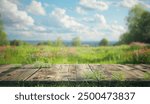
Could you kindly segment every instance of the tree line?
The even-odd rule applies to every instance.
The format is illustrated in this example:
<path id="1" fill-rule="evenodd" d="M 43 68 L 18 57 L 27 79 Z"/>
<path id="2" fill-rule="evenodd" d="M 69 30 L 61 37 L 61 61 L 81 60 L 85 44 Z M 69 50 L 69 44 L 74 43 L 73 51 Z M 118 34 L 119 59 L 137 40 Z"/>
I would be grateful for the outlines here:
<path id="1" fill-rule="evenodd" d="M 62 39 L 60 38 L 62 37 L 58 37 L 54 42 L 48 41 L 38 43 L 37 45 L 42 45 L 55 46 L 65 46 L 65 45 Z M 71 42 L 71 46 L 78 47 L 78 46 L 82 46 L 82 45 L 80 37 L 74 37 Z M 105 46 L 109 45 L 109 41 L 108 40 L 104 38 L 105 39 L 102 39 L 99 43 L 100 46 Z"/>

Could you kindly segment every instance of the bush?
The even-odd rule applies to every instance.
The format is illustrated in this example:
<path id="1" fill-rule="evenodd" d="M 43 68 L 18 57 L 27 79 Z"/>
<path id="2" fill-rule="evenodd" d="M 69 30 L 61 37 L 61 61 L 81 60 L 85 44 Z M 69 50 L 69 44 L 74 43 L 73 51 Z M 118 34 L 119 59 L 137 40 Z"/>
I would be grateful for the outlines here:
<path id="1" fill-rule="evenodd" d="M 125 81 L 126 79 L 124 73 L 120 72 L 114 72 L 112 75 L 112 80 L 119 81 Z"/>
<path id="2" fill-rule="evenodd" d="M 7 45 L 9 44 L 7 37 L 7 35 L 4 31 L 3 24 L 1 17 L 0 18 L 0 46 Z"/>
<path id="3" fill-rule="evenodd" d="M 0 46 L 8 45 L 9 43 L 7 39 L 7 34 L 4 32 L 0 30 Z"/>
<path id="4" fill-rule="evenodd" d="M 59 47 L 64 46 L 64 45 L 63 41 L 61 37 L 58 37 L 55 42 L 54 45 Z"/>
<path id="5" fill-rule="evenodd" d="M 101 46 L 108 46 L 109 43 L 107 39 L 106 40 L 105 38 L 101 40 L 99 44 Z"/>
<path id="6" fill-rule="evenodd" d="M 133 46 L 146 47 L 147 45 L 147 44 L 139 42 L 133 42 L 129 44 L 131 45 L 129 46 Z"/>
<path id="7" fill-rule="evenodd" d="M 73 38 L 72 42 L 72 46 L 81 46 L 81 41 L 79 37 L 74 37 L 76 38 Z"/>
<path id="8" fill-rule="evenodd" d="M 50 41 L 44 41 L 46 42 L 41 42 L 36 45 L 46 45 L 51 46 L 52 44 L 52 42 Z"/>
<path id="9" fill-rule="evenodd" d="M 19 46 L 23 45 L 27 45 L 29 44 L 25 42 L 20 40 L 12 40 L 11 42 L 10 40 L 10 45 L 13 46 Z"/>
<path id="10" fill-rule="evenodd" d="M 131 56 L 131 57 L 129 61 L 130 62 L 136 64 L 150 64 L 150 49 L 142 49 L 138 50 L 135 51 L 131 52 L 130 52 L 129 56 Z"/>

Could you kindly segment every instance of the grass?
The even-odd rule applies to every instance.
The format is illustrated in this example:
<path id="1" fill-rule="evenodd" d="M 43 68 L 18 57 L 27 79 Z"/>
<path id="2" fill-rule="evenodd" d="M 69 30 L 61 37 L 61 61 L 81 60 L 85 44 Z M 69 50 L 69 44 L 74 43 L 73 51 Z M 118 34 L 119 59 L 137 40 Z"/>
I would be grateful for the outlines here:
<path id="1" fill-rule="evenodd" d="M 0 87 L 8 87 L 6 86 L 11 87 L 9 86 L 14 87 L 19 87 L 17 86 L 22 87 L 107 87 L 105 86 L 110 87 L 136 87 L 134 86 L 139 87 L 150 87 L 150 83 L 149 83 L 150 81 L 97 81 L 99 82 L 95 81 L 81 81 L 77 82 L 79 81 L 73 82 L 75 81 L 71 82 L 72 81 L 68 82 L 62 81 L 58 82 L 42 81 L 44 82 L 40 81 L 42 82 L 30 81 L 0 81 L 1 85 L 0 83 Z"/>
<path id="2" fill-rule="evenodd" d="M 86 79 L 94 80 L 99 81 L 105 80 L 106 78 L 105 74 L 101 71 L 95 70 L 97 71 L 94 71 L 90 73 L 85 73 L 84 76 Z"/>
<path id="3" fill-rule="evenodd" d="M 114 72 L 112 75 L 112 80 L 117 81 L 125 81 L 126 79 L 124 73 L 120 72 Z"/>
<path id="4" fill-rule="evenodd" d="M 23 46 L 13 47 L 9 46 L 5 47 L 0 47 L 0 64 L 33 64 L 37 62 L 41 63 L 60 64 L 87 64 L 91 63 L 96 64 L 137 64 L 141 63 L 146 64 L 150 64 L 150 47 L 138 47 L 123 45 L 121 46 L 117 46 L 97 47 L 60 47 L 40 46 Z"/>
<path id="5" fill-rule="evenodd" d="M 34 68 L 50 68 L 51 66 L 51 64 L 46 63 L 37 61 L 37 63 L 36 61 L 33 65 Z"/>
<path id="6" fill-rule="evenodd" d="M 144 79 L 146 80 L 150 80 L 150 72 L 148 72 L 144 74 Z"/>

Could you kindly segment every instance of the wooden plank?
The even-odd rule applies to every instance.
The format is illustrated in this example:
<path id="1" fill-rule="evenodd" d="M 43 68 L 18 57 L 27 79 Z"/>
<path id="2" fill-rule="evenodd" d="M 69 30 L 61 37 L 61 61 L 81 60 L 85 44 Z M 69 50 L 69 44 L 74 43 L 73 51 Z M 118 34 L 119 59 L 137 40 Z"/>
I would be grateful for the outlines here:
<path id="1" fill-rule="evenodd" d="M 27 81 L 56 81 L 57 73 L 58 69 L 59 71 L 60 65 L 53 65 L 49 68 L 42 68 L 29 78 L 28 77 Z"/>
<path id="2" fill-rule="evenodd" d="M 104 80 L 108 80 L 111 79 L 112 71 L 120 71 L 113 66 L 114 65 L 108 65 L 110 66 L 106 65 L 102 64 L 104 65 L 94 64 L 95 65 L 91 64 L 89 65 L 92 70 L 94 73 L 98 73 L 96 77 L 97 77 L 98 81 Z M 111 69 L 111 71 L 109 67 L 113 68 Z M 104 77 L 105 77 L 105 78 L 104 79 Z"/>
<path id="3" fill-rule="evenodd" d="M 38 68 L 34 68 L 36 67 L 32 64 L 29 64 L 22 66 L 22 69 L 36 69 Z"/>
<path id="4" fill-rule="evenodd" d="M 21 69 L 17 69 L 15 70 L 5 74 L 4 76 L 0 77 L 0 80 L 3 81 L 9 81 L 13 79 L 15 77 L 21 74 L 22 72 L 19 70 Z"/>
<path id="5" fill-rule="evenodd" d="M 129 66 L 131 65 L 118 65 L 117 67 L 122 71 L 127 81 L 128 80 L 136 80 L 142 78 L 141 75 L 140 75 L 136 73 L 138 71 L 134 71 L 136 70 L 132 67 Z"/>
<path id="6" fill-rule="evenodd" d="M 78 64 L 80 65 L 76 65 L 76 71 L 77 69 L 76 77 L 76 81 L 91 81 L 96 80 L 91 77 L 93 77 L 93 73 L 89 66 L 88 67 L 88 63 L 87 65 L 83 64 Z"/>
<path id="7" fill-rule="evenodd" d="M 150 64 L 142 64 L 140 65 L 148 68 L 150 68 Z"/>
<path id="8" fill-rule="evenodd" d="M 135 69 L 139 70 L 143 72 L 150 72 L 150 66 L 149 68 L 147 64 L 147 66 L 143 65 L 139 65 L 141 64 L 137 65 L 128 65 L 131 67 Z"/>
<path id="9" fill-rule="evenodd" d="M 134 66 L 130 64 L 126 65 L 123 65 L 117 64 L 115 65 L 114 66 L 114 67 L 122 71 L 120 72 L 123 73 L 127 81 L 128 80 L 135 80 L 142 79 L 144 74 L 144 73 L 138 70 L 135 70 L 135 68 L 130 66 Z M 111 70 L 111 69 L 110 68 L 110 70 Z"/>
<path id="10" fill-rule="evenodd" d="M 25 81 L 26 80 L 36 73 L 39 69 L 23 69 L 23 72 L 19 75 L 14 77 L 12 80 L 17 81 Z M 18 71 L 19 71 L 19 70 L 18 69 Z"/>
<path id="11" fill-rule="evenodd" d="M 106 80 L 112 80 L 112 76 L 117 73 L 122 73 L 126 79 L 127 80 L 135 80 L 140 78 L 144 78 L 143 77 L 141 73 L 139 75 L 139 72 L 135 71 L 134 68 L 124 65 L 114 64 L 110 64 L 112 65 L 90 65 L 93 66 L 93 70 L 96 71 L 94 70 L 99 70 L 102 74 L 103 72 L 106 78 Z"/>
<path id="12" fill-rule="evenodd" d="M 8 73 L 2 77 L 1 78 L 2 81 L 24 81 L 25 80 L 36 72 L 38 69 L 18 69 L 13 71 L 9 73 Z"/>
<path id="13" fill-rule="evenodd" d="M 69 65 L 67 64 L 64 64 L 60 65 L 59 71 L 58 69 L 57 72 L 56 81 L 68 81 L 68 77 L 70 77 L 69 73 L 68 75 Z"/>
<path id="14" fill-rule="evenodd" d="M 68 74 L 68 80 L 71 81 L 76 81 L 77 77 L 77 74 L 76 65 L 69 65 Z"/>
<path id="15" fill-rule="evenodd" d="M 6 73 L 4 72 L 14 67 L 14 65 L 1 65 L 0 68 L 0 73 Z"/>
<path id="16" fill-rule="evenodd" d="M 25 65 L 18 69 L 13 67 L 15 67 L 15 65 L 4 65 L 0 66 L 0 80 L 3 81 L 98 81 L 102 80 L 100 75 L 104 75 L 106 78 L 106 80 L 112 80 L 112 77 L 113 73 L 118 73 L 122 72 L 125 76 L 127 80 L 132 80 L 143 79 L 144 77 L 145 72 L 149 72 L 150 68 L 147 66 L 150 66 L 150 65 L 140 64 L 142 65 L 135 65 L 129 64 L 125 65 L 115 64 L 104 65 L 96 64 L 89 64 L 91 65 L 85 64 L 72 65 L 64 64 L 61 64 L 57 65 L 53 65 L 49 68 L 41 68 L 40 70 L 35 68 L 35 70 L 33 65 Z"/>
<path id="17" fill-rule="evenodd" d="M 129 64 L 124 65 L 118 64 L 117 65 L 119 69 L 123 69 L 127 71 L 130 71 L 134 69 L 134 68 L 129 66 Z"/>
<path id="18" fill-rule="evenodd" d="M 2 66 L 1 67 L 0 80 L 6 79 L 4 78 L 7 76 L 9 76 L 10 77 L 12 72 L 15 72 L 13 71 L 18 70 L 19 67 L 16 67 L 16 65 L 4 65 Z"/>

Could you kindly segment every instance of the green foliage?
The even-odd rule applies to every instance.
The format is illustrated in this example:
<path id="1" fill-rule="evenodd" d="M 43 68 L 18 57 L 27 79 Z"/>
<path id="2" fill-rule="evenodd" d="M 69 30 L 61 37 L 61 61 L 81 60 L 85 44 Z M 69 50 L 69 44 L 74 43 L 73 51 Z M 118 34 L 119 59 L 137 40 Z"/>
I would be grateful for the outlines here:
<path id="1" fill-rule="evenodd" d="M 121 81 L 125 81 L 125 79 L 126 79 L 124 74 L 121 72 L 114 72 L 112 76 L 112 80 Z"/>
<path id="2" fill-rule="evenodd" d="M 79 37 L 74 37 L 76 38 L 73 38 L 72 42 L 72 46 L 81 46 L 81 41 Z"/>
<path id="3" fill-rule="evenodd" d="M 95 80 L 99 81 L 102 80 L 106 80 L 106 78 L 105 74 L 101 71 L 96 70 L 90 73 L 85 73 L 84 75 L 86 79 Z"/>
<path id="4" fill-rule="evenodd" d="M 7 39 L 7 35 L 4 31 L 3 24 L 1 17 L 0 18 L 0 46 L 4 45 L 8 45 L 9 43 Z"/>
<path id="5" fill-rule="evenodd" d="M 18 69 L 22 67 L 22 64 L 14 64 L 14 67 L 12 68 Z"/>
<path id="6" fill-rule="evenodd" d="M 140 39 L 136 41 L 138 41 L 148 43 L 150 43 L 150 12 L 146 11 L 141 15 L 141 18 L 138 23 L 136 29 L 136 34 L 140 35 L 139 36 L 138 39 Z"/>
<path id="7" fill-rule="evenodd" d="M 53 45 L 51 41 L 44 41 L 46 42 L 41 42 L 36 45 L 45 45 L 52 46 Z"/>
<path id="8" fill-rule="evenodd" d="M 50 64 L 38 61 L 37 60 L 34 64 L 34 68 L 50 68 L 52 66 Z"/>
<path id="9" fill-rule="evenodd" d="M 101 40 L 99 44 L 101 46 L 107 46 L 109 44 L 108 40 L 104 38 L 104 39 Z"/>
<path id="10" fill-rule="evenodd" d="M 3 28 L 3 24 L 1 16 L 0 17 L 0 30 L 1 30 L 5 29 Z"/>
<path id="11" fill-rule="evenodd" d="M 29 44 L 25 42 L 20 40 L 12 40 L 11 42 L 10 40 L 10 45 L 13 46 L 19 46 L 23 45 L 27 45 Z"/>
<path id="12" fill-rule="evenodd" d="M 133 42 L 139 42 L 150 43 L 150 12 L 148 11 L 143 7 L 139 5 L 136 5 L 135 7 L 130 10 L 128 18 L 127 17 L 128 32 L 123 34 L 120 38 L 120 43 L 128 43 L 126 44 Z"/>
<path id="13" fill-rule="evenodd" d="M 60 46 L 64 46 L 64 45 L 63 41 L 61 37 L 58 37 L 55 42 L 55 44 L 54 42 L 55 46 L 62 47 Z"/>
<path id="14" fill-rule="evenodd" d="M 148 72 L 144 74 L 144 80 L 150 80 L 150 72 Z"/>
<path id="15" fill-rule="evenodd" d="M 120 36 L 120 42 L 118 43 L 123 44 L 128 44 L 132 42 L 133 40 L 134 42 L 134 37 L 131 35 L 133 34 L 131 34 L 127 32 L 128 33 L 124 33 L 124 34 Z"/>
<path id="16" fill-rule="evenodd" d="M 131 62 L 134 64 L 150 64 L 150 49 L 139 49 L 137 50 L 136 50 L 132 52 L 131 52 L 128 54 L 130 57 L 129 61 L 128 59 L 129 64 Z"/>
<path id="17" fill-rule="evenodd" d="M 0 46 L 6 45 L 10 44 L 9 43 L 7 39 L 7 34 L 3 31 L 0 30 Z"/>
<path id="18" fill-rule="evenodd" d="M 97 47 L 59 47 L 39 46 L 33 46 L 27 45 L 29 46 L 23 45 L 16 47 L 9 46 L 11 47 L 0 47 L 0 64 L 32 64 L 39 61 L 39 62 L 55 64 L 87 64 L 91 63 L 96 64 L 137 64 L 141 63 L 150 64 L 150 47 L 145 47 L 143 50 L 143 47 L 139 47 L 125 46 L 117 46 Z"/>

